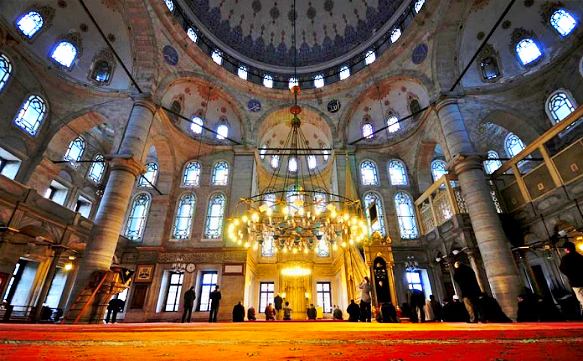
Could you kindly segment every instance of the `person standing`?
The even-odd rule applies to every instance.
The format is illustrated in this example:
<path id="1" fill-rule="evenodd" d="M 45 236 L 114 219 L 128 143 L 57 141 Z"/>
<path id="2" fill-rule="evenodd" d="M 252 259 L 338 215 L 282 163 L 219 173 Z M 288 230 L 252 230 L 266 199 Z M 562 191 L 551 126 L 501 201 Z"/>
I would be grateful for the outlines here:
<path id="1" fill-rule="evenodd" d="M 211 302 L 211 306 L 209 316 L 209 322 L 217 322 L 217 319 L 219 308 L 221 297 L 221 293 L 219 289 L 219 288 L 218 284 L 212 292 L 211 292 L 209 297 Z"/>
<path id="2" fill-rule="evenodd" d="M 580 311 L 583 312 L 583 255 L 579 254 L 576 249 L 575 244 L 571 242 L 565 242 L 564 246 L 565 254 L 561 259 L 560 270 L 567 278 L 572 289 L 576 296 L 576 297 L 580 304 Z"/>
<path id="3" fill-rule="evenodd" d="M 105 321 L 107 323 L 116 323 L 117 320 L 116 320 L 118 312 L 123 312 L 123 309 L 125 305 L 124 301 L 118 298 L 114 298 L 109 301 L 107 309 L 107 315 Z"/>
<path id="4" fill-rule="evenodd" d="M 277 320 L 281 320 L 283 315 L 282 316 L 283 303 L 283 299 L 280 295 L 279 292 L 274 299 L 275 312 Z"/>
<path id="5" fill-rule="evenodd" d="M 432 310 L 434 316 L 434 320 L 438 322 L 442 321 L 442 306 L 440 302 L 435 299 L 434 295 L 430 295 L 430 306 Z"/>
<path id="6" fill-rule="evenodd" d="M 477 302 L 479 297 L 482 292 L 476 278 L 474 271 L 468 266 L 457 261 L 454 264 L 455 271 L 454 272 L 454 280 L 459 285 L 463 302 L 469 316 L 469 322 L 474 323 L 478 321 L 477 308 Z"/>
<path id="7" fill-rule="evenodd" d="M 233 322 L 244 322 L 245 313 L 245 309 L 240 300 L 234 307 L 232 312 L 232 316 Z"/>
<path id="8" fill-rule="evenodd" d="M 424 310 L 425 302 L 425 297 L 423 291 L 416 289 L 411 289 L 409 294 L 409 298 L 410 302 L 409 302 L 411 309 L 411 322 L 425 322 L 425 314 Z"/>
<path id="9" fill-rule="evenodd" d="M 359 306 L 355 303 L 354 299 L 352 299 L 350 304 L 347 308 L 347 312 L 349 316 L 348 322 L 358 322 L 360 315 L 360 310 Z"/>
<path id="10" fill-rule="evenodd" d="M 371 302 L 372 300 L 371 295 L 371 288 L 369 278 L 365 276 L 363 282 L 358 286 L 361 290 L 360 314 L 360 322 L 371 322 Z"/>
<path id="11" fill-rule="evenodd" d="M 182 323 L 186 322 L 191 322 L 192 311 L 194 302 L 196 298 L 196 295 L 194 290 L 194 286 L 192 286 L 185 292 L 184 297 L 184 309 L 182 319 Z"/>
<path id="12" fill-rule="evenodd" d="M 285 306 L 283 309 L 283 320 L 289 320 L 293 319 L 291 317 L 293 311 L 291 307 L 289 306 L 289 302 L 287 301 L 285 302 Z"/>

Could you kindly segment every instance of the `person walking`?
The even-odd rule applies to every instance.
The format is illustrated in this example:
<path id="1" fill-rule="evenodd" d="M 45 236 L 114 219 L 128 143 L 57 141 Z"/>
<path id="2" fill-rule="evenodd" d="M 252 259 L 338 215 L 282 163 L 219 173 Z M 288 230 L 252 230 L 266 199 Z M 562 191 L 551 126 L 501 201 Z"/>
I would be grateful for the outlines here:
<path id="1" fill-rule="evenodd" d="M 219 308 L 221 297 L 221 293 L 219 289 L 219 288 L 218 284 L 212 292 L 211 292 L 209 297 L 211 302 L 211 306 L 209 316 L 209 322 L 217 322 L 217 319 Z"/>
<path id="2" fill-rule="evenodd" d="M 347 308 L 347 312 L 349 316 L 348 322 L 358 322 L 360 315 L 360 310 L 359 306 L 355 302 L 353 298 Z"/>
<path id="3" fill-rule="evenodd" d="M 109 301 L 107 309 L 107 315 L 105 321 L 107 323 L 116 323 L 117 319 L 117 316 L 118 312 L 123 312 L 124 307 L 126 303 L 122 300 L 118 298 L 114 298 Z"/>
<path id="4" fill-rule="evenodd" d="M 279 292 L 274 299 L 274 304 L 275 308 L 274 309 L 276 316 L 277 320 L 282 320 L 283 316 L 282 312 L 283 306 L 283 299 L 280 295 Z"/>
<path id="5" fill-rule="evenodd" d="M 571 242 L 565 242 L 564 247 L 565 254 L 561 259 L 560 270 L 567 278 L 572 289 L 576 296 L 576 297 L 580 304 L 580 310 L 583 314 L 583 255 L 579 254 L 576 249 L 575 244 Z"/>
<path id="6" fill-rule="evenodd" d="M 182 323 L 189 322 L 191 322 L 191 319 L 193 307 L 194 302 L 196 298 L 196 295 L 194 290 L 194 286 L 192 286 L 185 292 L 184 297 L 184 309 L 182 317 Z"/>
<path id="7" fill-rule="evenodd" d="M 477 308 L 478 304 L 477 304 L 479 296 L 482 292 L 476 278 L 474 271 L 468 266 L 457 261 L 454 264 L 454 280 L 459 285 L 463 302 L 469 316 L 469 322 L 474 323 L 478 321 Z"/>
<path id="8" fill-rule="evenodd" d="M 232 318 L 233 322 L 244 322 L 245 313 L 245 309 L 240 300 L 233 308 L 232 314 Z"/>
<path id="9" fill-rule="evenodd" d="M 361 290 L 360 313 L 360 322 L 371 322 L 371 300 L 372 302 L 371 293 L 371 287 L 369 278 L 365 276 L 364 279 L 359 286 Z"/>

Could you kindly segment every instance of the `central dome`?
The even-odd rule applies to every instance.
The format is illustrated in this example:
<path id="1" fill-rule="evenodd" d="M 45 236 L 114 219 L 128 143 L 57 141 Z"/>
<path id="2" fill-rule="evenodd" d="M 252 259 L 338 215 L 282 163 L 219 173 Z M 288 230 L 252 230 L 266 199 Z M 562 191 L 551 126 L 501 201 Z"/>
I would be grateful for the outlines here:
<path id="1" fill-rule="evenodd" d="M 195 21 L 202 32 L 217 43 L 225 46 L 225 50 L 235 57 L 242 56 L 241 60 L 258 62 L 257 66 L 268 65 L 279 67 L 294 67 L 293 28 L 293 0 L 189 0 L 188 3 L 191 8 Z M 375 35 L 382 35 L 380 31 L 394 16 L 405 0 L 296 0 L 297 32 L 297 67 L 309 67 L 324 64 L 347 55 L 353 51 L 360 50 L 375 41 Z"/>

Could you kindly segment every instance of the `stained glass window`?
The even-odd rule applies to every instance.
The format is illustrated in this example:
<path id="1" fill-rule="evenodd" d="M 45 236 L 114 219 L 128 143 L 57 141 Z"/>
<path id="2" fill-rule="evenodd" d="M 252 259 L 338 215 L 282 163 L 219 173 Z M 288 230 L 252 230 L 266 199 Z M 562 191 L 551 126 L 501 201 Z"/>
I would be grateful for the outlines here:
<path id="1" fill-rule="evenodd" d="M 542 51 L 534 40 L 530 38 L 525 38 L 527 39 L 523 39 L 516 44 L 515 49 L 522 65 L 527 65 L 532 63 L 539 59 L 542 55 Z"/>
<path id="2" fill-rule="evenodd" d="M 191 131 L 195 134 L 201 134 L 203 129 L 203 121 L 200 117 L 196 116 L 192 118 L 192 122 L 190 126 Z"/>
<path id="3" fill-rule="evenodd" d="M 525 146 L 521 139 L 513 133 L 510 133 L 506 136 L 504 146 L 505 146 L 505 150 L 508 156 L 511 158 L 515 156 L 521 152 L 525 147 Z"/>
<path id="4" fill-rule="evenodd" d="M 140 193 L 135 196 L 132 204 L 126 227 L 125 237 L 133 241 L 137 241 L 142 239 L 145 228 L 149 210 L 151 201 L 151 196 L 147 193 Z"/>
<path id="5" fill-rule="evenodd" d="M 273 86 L 273 79 L 271 75 L 266 74 L 263 78 L 263 85 L 268 88 L 272 88 Z"/>
<path id="6" fill-rule="evenodd" d="M 224 186 L 228 184 L 229 171 L 229 167 L 228 163 L 224 161 L 219 161 L 221 162 L 217 162 L 213 168 L 211 181 L 212 185 L 219 186 Z"/>
<path id="7" fill-rule="evenodd" d="M 577 22 L 574 18 L 569 12 L 564 9 L 558 9 L 553 12 L 550 18 L 550 23 L 555 30 L 562 36 L 567 36 L 572 33 L 576 26 Z"/>
<path id="8" fill-rule="evenodd" d="M 184 272 L 168 272 L 168 287 L 166 291 L 166 296 L 164 310 L 166 312 L 175 312 L 179 310 L 180 297 L 182 293 L 182 288 L 184 276 Z"/>
<path id="9" fill-rule="evenodd" d="M 155 162 L 150 162 L 145 165 L 146 171 L 144 174 L 139 177 L 138 183 L 138 187 L 151 187 L 156 184 L 158 173 L 159 167 L 157 163 Z"/>
<path id="10" fill-rule="evenodd" d="M 314 77 L 314 87 L 316 88 L 320 88 L 324 86 L 325 84 L 324 78 L 323 75 L 319 74 Z"/>
<path id="11" fill-rule="evenodd" d="M 182 184 L 186 187 L 194 187 L 199 186 L 200 182 L 201 166 L 199 162 L 195 161 L 190 161 L 192 162 L 188 162 L 184 169 L 183 179 Z"/>
<path id="12" fill-rule="evenodd" d="M 436 159 L 431 162 L 431 172 L 434 183 L 436 181 L 443 176 L 443 175 L 448 174 L 447 168 L 447 164 L 444 160 Z"/>
<path id="13" fill-rule="evenodd" d="M 187 29 L 187 36 L 189 37 L 192 42 L 196 43 L 198 38 L 198 36 L 195 30 L 191 27 Z"/>
<path id="14" fill-rule="evenodd" d="M 279 166 L 279 158 L 281 158 L 277 155 L 273 155 L 271 159 L 270 164 L 273 169 L 277 169 Z"/>
<path id="15" fill-rule="evenodd" d="M 390 39 L 391 43 L 394 43 L 401 37 L 402 33 L 400 28 L 396 28 L 394 29 L 393 29 L 390 35 Z"/>
<path id="16" fill-rule="evenodd" d="M 384 212 L 382 202 L 380 197 L 377 193 L 369 192 L 364 195 L 364 202 L 365 212 L 373 233 L 378 231 L 383 237 L 386 233 L 385 228 L 384 216 Z M 376 219 L 371 219 L 371 213 L 373 204 L 376 211 Z"/>
<path id="17" fill-rule="evenodd" d="M 364 123 L 362 126 L 362 137 L 366 138 L 367 139 L 372 139 L 373 137 L 374 130 L 372 124 L 368 123 Z"/>
<path id="18" fill-rule="evenodd" d="M 30 95 L 27 99 L 21 106 L 14 122 L 19 127 L 27 132 L 31 135 L 36 135 L 42 123 L 46 116 L 47 111 L 46 106 L 46 102 L 40 97 L 36 95 Z"/>
<path id="19" fill-rule="evenodd" d="M 376 59 L 376 56 L 374 50 L 368 50 L 365 56 L 365 64 L 368 65 L 372 64 Z"/>
<path id="20" fill-rule="evenodd" d="M 315 169 L 317 166 L 317 161 L 315 156 L 313 155 L 309 155 L 307 158 L 308 168 L 311 169 Z"/>
<path id="21" fill-rule="evenodd" d="M 50 57 L 57 63 L 67 68 L 71 68 L 76 57 L 78 52 L 77 48 L 71 43 L 67 41 L 60 41 L 56 46 L 51 53 Z"/>
<path id="22" fill-rule="evenodd" d="M 350 68 L 347 66 L 345 65 L 340 68 L 339 76 L 340 80 L 344 80 L 351 76 L 350 72 Z"/>
<path id="23" fill-rule="evenodd" d="M 216 63 L 216 64 L 221 65 L 223 61 L 222 52 L 219 50 L 214 50 L 211 55 L 212 60 Z"/>
<path id="24" fill-rule="evenodd" d="M 547 101 L 547 108 L 551 116 L 552 122 L 556 124 L 563 120 L 567 117 L 575 110 L 575 106 L 574 102 L 570 96 L 566 93 L 562 91 L 558 91 L 553 94 Z"/>
<path id="25" fill-rule="evenodd" d="M 406 193 L 402 192 L 396 193 L 394 198 L 399 227 L 402 240 L 403 239 L 415 239 L 419 236 L 415 215 L 415 211 L 412 199 L 410 195 Z"/>
<path id="26" fill-rule="evenodd" d="M 499 156 L 497 152 L 493 150 L 489 150 L 487 153 L 488 160 L 483 161 L 484 168 L 487 174 L 491 174 L 499 168 L 502 164 L 502 163 L 499 159 L 498 160 Z"/>
<path id="27" fill-rule="evenodd" d="M 217 127 L 217 131 L 216 138 L 220 140 L 223 140 L 227 138 L 229 134 L 229 126 L 226 124 L 221 124 Z"/>
<path id="28" fill-rule="evenodd" d="M 289 89 L 291 89 L 295 86 L 297 86 L 299 85 L 298 80 L 297 78 L 293 77 L 289 79 L 288 84 Z"/>
<path id="29" fill-rule="evenodd" d="M 239 77 L 240 78 L 246 80 L 248 76 L 247 67 L 242 65 L 240 66 L 239 67 L 237 73 Z"/>
<path id="30" fill-rule="evenodd" d="M 391 185 L 407 185 L 407 171 L 405 165 L 402 161 L 393 159 L 388 162 L 388 168 Z"/>
<path id="31" fill-rule="evenodd" d="M 207 212 L 207 216 L 204 235 L 205 239 L 218 239 L 222 237 L 223 225 L 223 221 L 226 203 L 226 197 L 222 194 L 218 193 L 213 195 L 210 199 Z"/>
<path id="32" fill-rule="evenodd" d="M 90 167 L 87 176 L 90 180 L 97 184 L 101 183 L 106 169 L 106 165 L 104 161 L 104 155 L 98 154 L 93 158 L 93 162 Z"/>
<path id="33" fill-rule="evenodd" d="M 1 92 L 8 80 L 11 75 L 12 71 L 12 65 L 10 61 L 6 55 L 1 53 L 0 54 L 0 92 Z"/>
<path id="34" fill-rule="evenodd" d="M 290 157 L 288 161 L 288 170 L 291 172 L 297 172 L 298 170 L 298 166 L 297 159 L 294 157 Z"/>
<path id="35" fill-rule="evenodd" d="M 485 80 L 492 80 L 500 76 L 500 72 L 496 58 L 492 56 L 488 56 L 481 60 L 480 65 L 482 76 Z"/>
<path id="36" fill-rule="evenodd" d="M 397 132 L 400 128 L 400 124 L 398 118 L 394 115 L 390 115 L 387 120 L 387 124 L 389 133 L 393 133 Z"/>
<path id="37" fill-rule="evenodd" d="M 419 13 L 423 7 L 425 3 L 425 0 L 417 0 L 414 5 L 414 9 L 416 13 Z"/>
<path id="38" fill-rule="evenodd" d="M 183 195 L 182 196 L 178 203 L 174 225 L 173 230 L 173 239 L 187 239 L 191 236 L 192 222 L 196 205 L 196 196 L 192 193 L 188 193 Z"/>
<path id="39" fill-rule="evenodd" d="M 169 11 L 172 12 L 174 11 L 174 2 L 171 0 L 164 0 L 165 3 Z"/>
<path id="40" fill-rule="evenodd" d="M 112 68 L 110 64 L 106 61 L 104 60 L 100 60 L 95 63 L 92 73 L 91 78 L 97 82 L 100 83 L 108 83 L 110 79 L 112 72 Z"/>
<path id="41" fill-rule="evenodd" d="M 66 152 L 63 159 L 73 164 L 81 160 L 86 147 L 86 142 L 82 137 L 78 137 L 70 143 Z"/>
<path id="42" fill-rule="evenodd" d="M 21 33 L 30 39 L 42 28 L 44 24 L 44 20 L 42 16 L 36 11 L 30 11 L 22 16 L 17 20 L 16 24 Z"/>
<path id="43" fill-rule="evenodd" d="M 373 186 L 379 185 L 378 174 L 376 165 L 371 161 L 363 161 L 360 166 L 361 178 L 362 185 L 375 185 Z"/>

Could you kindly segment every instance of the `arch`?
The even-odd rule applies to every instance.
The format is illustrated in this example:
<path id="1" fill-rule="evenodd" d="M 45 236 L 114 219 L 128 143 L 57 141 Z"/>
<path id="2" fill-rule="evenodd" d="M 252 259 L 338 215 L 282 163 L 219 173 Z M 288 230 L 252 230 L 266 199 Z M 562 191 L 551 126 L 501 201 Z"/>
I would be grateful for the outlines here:
<path id="1" fill-rule="evenodd" d="M 379 178 L 378 168 L 375 162 L 371 160 L 367 159 L 361 162 L 359 167 L 360 173 L 361 184 L 365 186 L 376 186 L 380 185 Z"/>
<path id="2" fill-rule="evenodd" d="M 374 232 L 378 231 L 381 235 L 386 236 L 386 228 L 384 212 L 384 208 L 382 198 L 378 193 L 372 191 L 368 191 L 363 196 L 363 204 L 365 209 L 365 213 L 368 220 L 371 231 Z M 373 208 L 371 207 L 375 203 L 376 207 L 377 222 L 372 223 L 374 219 L 371 219 L 371 216 L 374 216 L 374 212 L 371 212 Z"/>
<path id="3" fill-rule="evenodd" d="M 226 209 L 227 201 L 226 196 L 222 193 L 218 192 L 211 195 L 209 199 L 207 210 L 204 232 L 204 239 L 218 239 L 222 238 L 223 230 L 223 225 L 224 217 Z"/>
<path id="4" fill-rule="evenodd" d="M 143 237 L 147 222 L 152 198 L 150 194 L 146 192 L 140 192 L 133 197 L 129 213 L 126 221 L 126 225 L 124 233 L 124 236 L 132 241 L 141 241 Z"/>
<path id="5" fill-rule="evenodd" d="M 196 195 L 192 192 L 189 192 L 182 194 L 178 201 L 173 225 L 172 236 L 173 239 L 182 240 L 190 238 L 192 230 L 192 223 L 194 218 L 196 206 Z"/>
<path id="6" fill-rule="evenodd" d="M 419 233 L 416 219 L 415 210 L 412 197 L 407 192 L 399 191 L 394 196 L 395 207 L 400 233 L 402 239 L 415 239 L 419 237 Z"/>

